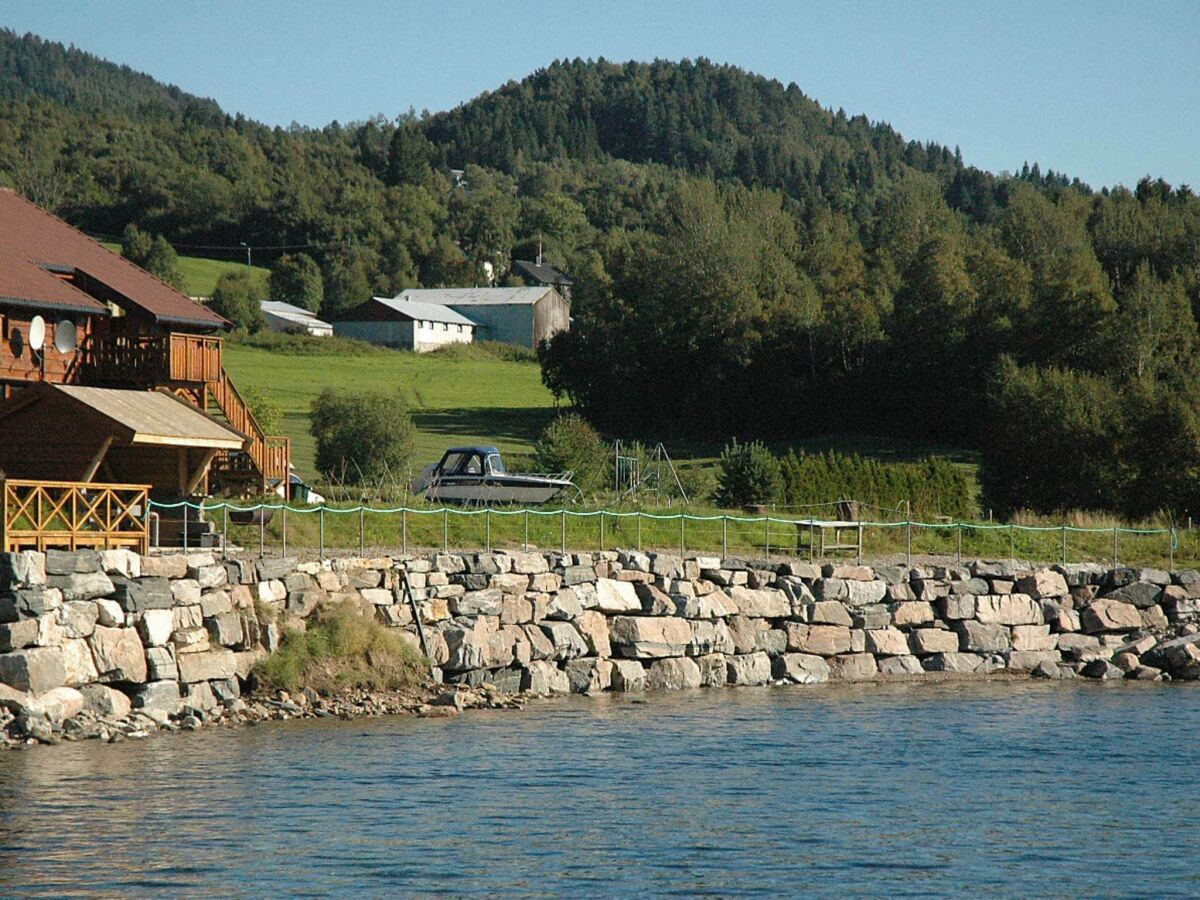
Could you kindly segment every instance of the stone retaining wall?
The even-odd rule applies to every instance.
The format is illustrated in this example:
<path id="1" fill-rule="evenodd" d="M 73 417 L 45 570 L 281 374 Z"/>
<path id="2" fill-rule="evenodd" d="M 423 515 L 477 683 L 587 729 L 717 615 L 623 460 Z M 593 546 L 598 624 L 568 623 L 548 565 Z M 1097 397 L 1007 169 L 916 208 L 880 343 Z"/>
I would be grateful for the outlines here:
<path id="1" fill-rule="evenodd" d="M 235 705 L 254 665 L 277 647 L 285 628 L 301 628 L 321 604 L 349 603 L 418 643 L 416 626 L 400 587 L 399 572 L 406 571 L 422 616 L 437 679 L 540 694 L 816 682 L 944 673 L 1030 672 L 1047 677 L 1200 678 L 1200 573 L 1076 565 L 1039 568 L 1015 561 L 977 562 L 959 567 L 906 568 L 784 563 L 615 551 L 585 554 L 503 552 L 301 562 L 293 560 L 223 561 L 208 553 L 141 557 L 127 551 L 0 554 L 0 709 L 37 711 L 58 724 L 82 711 L 115 718 L 139 709 L 163 715 Z"/>

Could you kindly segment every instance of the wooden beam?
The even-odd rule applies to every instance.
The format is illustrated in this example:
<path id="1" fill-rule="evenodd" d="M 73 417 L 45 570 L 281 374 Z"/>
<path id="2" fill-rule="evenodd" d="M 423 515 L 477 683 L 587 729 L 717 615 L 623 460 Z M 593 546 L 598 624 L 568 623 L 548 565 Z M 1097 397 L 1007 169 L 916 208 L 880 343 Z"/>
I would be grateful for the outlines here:
<path id="1" fill-rule="evenodd" d="M 203 455 L 199 464 L 196 468 L 188 484 L 186 494 L 188 496 L 192 495 L 206 475 L 209 467 L 211 463 L 218 451 L 214 449 L 210 449 Z"/>
<path id="2" fill-rule="evenodd" d="M 89 463 L 80 479 L 81 482 L 91 482 L 113 442 L 113 435 L 106 436 L 97 452 Z"/>

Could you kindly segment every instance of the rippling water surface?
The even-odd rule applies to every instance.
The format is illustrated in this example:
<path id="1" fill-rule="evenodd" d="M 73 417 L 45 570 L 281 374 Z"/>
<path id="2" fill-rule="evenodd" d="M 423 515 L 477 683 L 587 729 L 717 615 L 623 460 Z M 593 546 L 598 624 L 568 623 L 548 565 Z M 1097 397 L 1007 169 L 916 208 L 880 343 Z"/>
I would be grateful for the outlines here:
<path id="1" fill-rule="evenodd" d="M 1200 805 L 1194 781 L 1200 725 L 1200 690 L 1180 685 L 963 684 L 718 690 L 655 696 L 642 703 L 620 696 L 550 702 L 519 713 L 481 712 L 450 720 L 393 719 L 352 722 L 304 722 L 212 731 L 115 745 L 77 744 L 0 755 L 0 895 L 37 893 L 127 895 L 391 894 L 592 896 L 797 894 L 1200 895 Z"/>

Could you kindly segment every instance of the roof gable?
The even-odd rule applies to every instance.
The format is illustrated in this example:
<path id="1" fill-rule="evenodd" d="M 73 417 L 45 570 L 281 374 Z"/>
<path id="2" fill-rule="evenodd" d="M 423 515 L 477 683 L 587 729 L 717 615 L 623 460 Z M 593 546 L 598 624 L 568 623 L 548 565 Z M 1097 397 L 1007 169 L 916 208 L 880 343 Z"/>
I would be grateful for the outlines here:
<path id="1" fill-rule="evenodd" d="M 221 316 L 184 295 L 126 259 L 9 189 L 0 189 L 0 247 L 42 267 L 65 271 L 79 271 L 123 298 L 131 306 L 163 324 L 184 324 L 217 329 L 228 324 Z"/>
<path id="2" fill-rule="evenodd" d="M 107 306 L 23 256 L 0 247 L 0 304 L 91 315 L 106 315 L 109 311 Z"/>
<path id="3" fill-rule="evenodd" d="M 406 295 L 402 294 L 395 298 L 374 297 L 341 315 L 338 321 L 361 321 L 392 320 L 399 318 L 415 321 L 433 321 L 477 327 L 477 323 L 453 309 L 441 304 L 404 299 Z"/>

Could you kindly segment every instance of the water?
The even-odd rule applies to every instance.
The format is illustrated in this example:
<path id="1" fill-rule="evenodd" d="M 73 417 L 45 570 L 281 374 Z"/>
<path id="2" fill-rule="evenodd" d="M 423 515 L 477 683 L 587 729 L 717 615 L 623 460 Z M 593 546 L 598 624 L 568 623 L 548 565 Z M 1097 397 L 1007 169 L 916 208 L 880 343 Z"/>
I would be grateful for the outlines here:
<path id="1" fill-rule="evenodd" d="M 1200 895 L 1200 806 L 1193 780 L 1200 723 L 1200 690 L 1180 685 L 1067 685 L 1030 682 L 716 690 L 653 696 L 644 704 L 620 696 L 541 703 L 523 712 L 485 712 L 448 720 L 316 721 L 210 731 L 114 745 L 86 743 L 0 755 L 0 894 L 172 895 L 385 894 L 580 896 L 805 894 L 850 895 Z"/>

